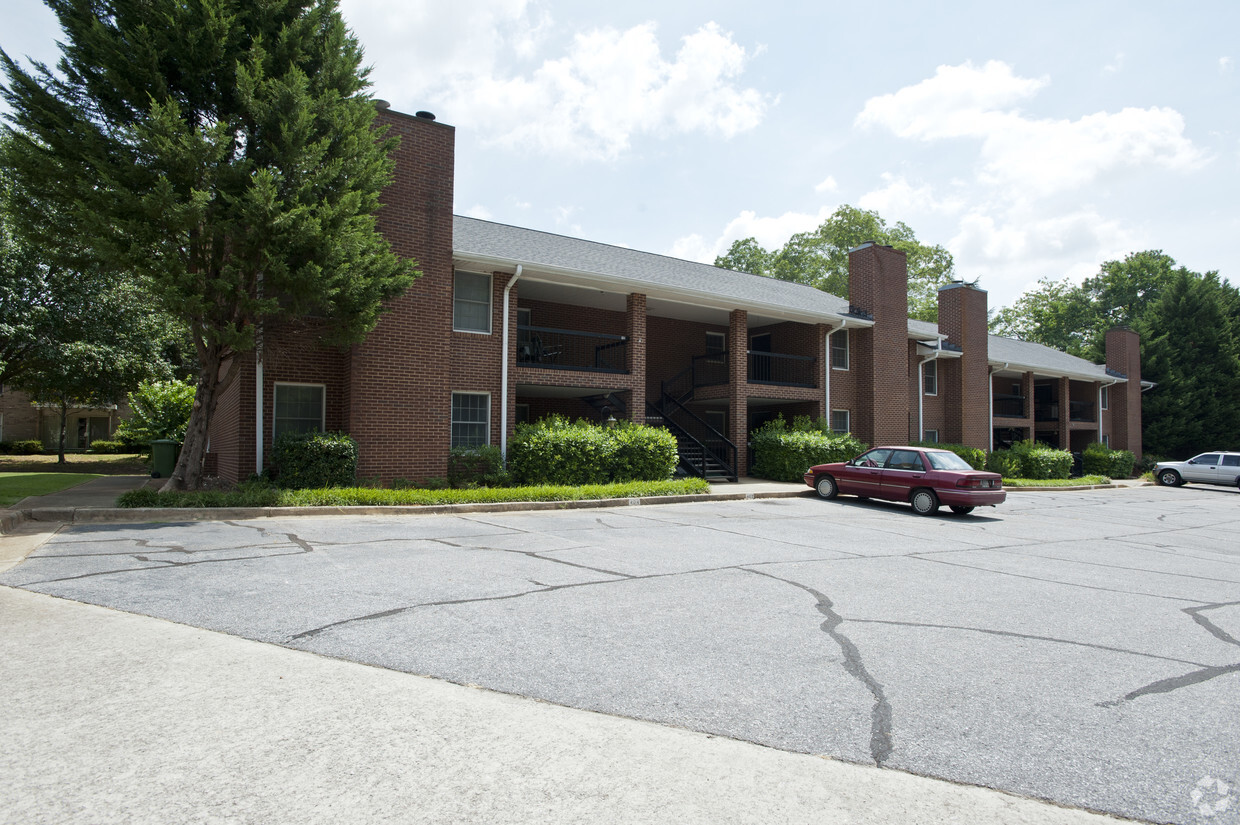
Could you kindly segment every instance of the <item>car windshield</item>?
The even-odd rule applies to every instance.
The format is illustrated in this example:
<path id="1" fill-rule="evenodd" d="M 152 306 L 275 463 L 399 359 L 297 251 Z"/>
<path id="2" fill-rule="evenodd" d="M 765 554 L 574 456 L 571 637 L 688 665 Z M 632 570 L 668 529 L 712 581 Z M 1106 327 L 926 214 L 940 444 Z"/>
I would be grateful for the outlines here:
<path id="1" fill-rule="evenodd" d="M 934 469 L 941 470 L 970 470 L 973 468 L 965 460 L 954 453 L 948 452 L 927 452 L 925 454 L 931 465 Z"/>

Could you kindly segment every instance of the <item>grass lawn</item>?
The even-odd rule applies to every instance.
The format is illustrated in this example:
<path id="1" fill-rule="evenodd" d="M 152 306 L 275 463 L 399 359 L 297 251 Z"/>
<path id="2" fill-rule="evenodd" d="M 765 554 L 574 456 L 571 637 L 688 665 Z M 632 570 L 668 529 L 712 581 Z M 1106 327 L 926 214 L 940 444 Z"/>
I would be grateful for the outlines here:
<path id="1" fill-rule="evenodd" d="M 42 495 L 56 492 L 99 477 L 101 474 L 58 472 L 54 473 L 40 472 L 0 472 L 0 506 L 7 507 L 28 496 Z"/>
<path id="2" fill-rule="evenodd" d="M 1040 480 L 1028 479 L 1003 479 L 1003 486 L 1008 488 L 1029 487 L 1063 487 L 1086 486 L 1110 484 L 1112 479 L 1099 475 L 1090 475 L 1071 479 L 1044 479 Z"/>
<path id="3" fill-rule="evenodd" d="M 149 475 L 150 469 L 141 456 L 133 454 L 120 454 L 116 455 L 84 453 L 66 453 L 66 464 L 58 465 L 56 455 L 0 455 L 0 473 L 88 473 L 102 475 Z"/>

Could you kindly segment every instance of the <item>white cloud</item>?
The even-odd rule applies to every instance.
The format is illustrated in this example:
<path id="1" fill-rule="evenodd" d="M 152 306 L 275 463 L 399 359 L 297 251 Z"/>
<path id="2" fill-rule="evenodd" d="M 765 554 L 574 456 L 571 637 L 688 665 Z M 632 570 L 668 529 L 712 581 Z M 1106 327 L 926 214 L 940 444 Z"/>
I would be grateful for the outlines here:
<path id="1" fill-rule="evenodd" d="M 1230 74 L 1233 69 L 1234 64 L 1232 58 L 1228 56 L 1218 58 L 1218 70 L 1221 75 Z"/>
<path id="2" fill-rule="evenodd" d="M 1122 52 L 1118 52 L 1112 62 L 1104 66 L 1102 72 L 1104 74 L 1114 74 L 1120 72 L 1123 68 L 1125 60 L 1125 54 Z"/>
<path id="3" fill-rule="evenodd" d="M 464 211 L 463 215 L 470 217 L 483 220 L 491 220 L 493 216 L 491 212 L 484 206 L 480 204 L 477 204 Z"/>
<path id="4" fill-rule="evenodd" d="M 927 142 L 949 138 L 972 138 L 981 140 L 979 180 L 1004 189 L 1004 198 L 1024 199 L 1077 189 L 1114 169 L 1152 165 L 1177 170 L 1198 169 L 1207 159 L 1184 134 L 1184 119 L 1173 108 L 1127 108 L 1115 113 L 1099 112 L 1074 120 L 1029 118 L 1015 106 L 1047 84 L 1047 79 L 1020 78 L 1004 63 L 992 60 L 979 69 L 969 62 L 957 67 L 940 66 L 934 77 L 887 95 L 871 98 L 856 119 L 857 125 L 886 128 L 898 136 Z"/>
<path id="5" fill-rule="evenodd" d="M 757 126 L 774 100 L 755 89 L 744 87 L 737 81 L 759 49 L 748 50 L 712 21 L 680 39 L 676 55 L 664 56 L 653 22 L 622 30 L 606 27 L 574 32 L 562 31 L 538 3 L 527 0 L 464 0 L 447 4 L 439 0 L 344 0 L 343 13 L 363 41 L 371 44 L 387 61 L 374 66 L 375 94 L 392 100 L 400 109 L 434 108 L 443 120 L 489 138 L 492 143 L 575 159 L 614 159 L 629 149 L 634 138 L 693 132 L 728 138 Z M 545 56 L 555 39 L 568 41 L 559 56 Z"/>
<path id="6" fill-rule="evenodd" d="M 816 214 L 789 212 L 773 217 L 761 217 L 752 211 L 744 211 L 728 223 L 718 237 L 711 242 L 696 233 L 676 240 L 668 254 L 675 257 L 707 263 L 711 263 L 720 255 L 726 252 L 734 241 L 753 236 L 761 246 L 768 250 L 779 249 L 794 234 L 815 229 L 834 212 L 835 207 L 821 207 Z"/>
<path id="7" fill-rule="evenodd" d="M 949 198 L 942 200 L 936 198 L 929 183 L 914 187 L 904 176 L 896 176 L 890 173 L 882 173 L 885 186 L 862 195 L 856 203 L 860 208 L 877 211 L 885 218 L 892 218 L 901 220 L 910 213 L 956 213 L 965 205 L 959 198 Z"/>
<path id="8" fill-rule="evenodd" d="M 832 176 L 828 175 L 825 179 L 814 187 L 814 190 L 819 193 L 835 192 L 839 188 L 836 179 Z"/>

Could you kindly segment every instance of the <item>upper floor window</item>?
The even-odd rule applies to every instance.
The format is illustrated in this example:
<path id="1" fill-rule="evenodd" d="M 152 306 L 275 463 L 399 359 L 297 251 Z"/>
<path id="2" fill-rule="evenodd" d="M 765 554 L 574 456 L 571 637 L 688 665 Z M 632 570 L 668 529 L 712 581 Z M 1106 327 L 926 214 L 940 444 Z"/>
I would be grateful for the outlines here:
<path id="1" fill-rule="evenodd" d="M 928 360 L 923 363 L 923 390 L 925 395 L 933 396 L 937 396 L 937 360 Z"/>
<path id="2" fill-rule="evenodd" d="M 1101 389 L 1101 409 L 1105 410 L 1109 409 L 1109 386 L 1103 386 Z"/>
<path id="3" fill-rule="evenodd" d="M 491 333 L 491 275 L 458 271 L 454 275 L 453 327 L 454 331 Z"/>
<path id="4" fill-rule="evenodd" d="M 705 334 L 705 343 L 706 355 L 711 357 L 711 363 L 721 363 L 723 354 L 726 350 L 726 334 L 721 332 L 707 331 Z"/>
<path id="5" fill-rule="evenodd" d="M 273 406 L 274 407 L 273 440 L 287 432 L 294 433 L 312 431 L 322 432 L 325 427 L 325 387 L 320 385 L 275 383 Z"/>
<path id="6" fill-rule="evenodd" d="M 844 370 L 849 370 L 849 330 L 841 329 L 830 334 L 830 351 L 831 365 L 833 369 Z"/>

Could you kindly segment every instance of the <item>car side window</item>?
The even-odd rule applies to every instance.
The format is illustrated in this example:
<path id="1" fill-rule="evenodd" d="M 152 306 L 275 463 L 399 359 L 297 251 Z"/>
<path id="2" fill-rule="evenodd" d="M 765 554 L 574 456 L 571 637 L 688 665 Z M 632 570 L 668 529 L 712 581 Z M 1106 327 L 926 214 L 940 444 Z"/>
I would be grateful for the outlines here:
<path id="1" fill-rule="evenodd" d="M 884 449 L 876 449 L 863 454 L 853 461 L 855 466 L 866 467 L 883 467 L 892 451 Z"/>
<path id="2" fill-rule="evenodd" d="M 1222 457 L 1222 466 L 1235 467 L 1240 467 L 1240 455 L 1227 455 Z"/>
<path id="3" fill-rule="evenodd" d="M 898 450 L 893 452 L 886 466 L 889 469 L 902 470 L 925 471 L 918 452 L 908 450 Z"/>
<path id="4" fill-rule="evenodd" d="M 1192 463 L 1200 465 L 1215 466 L 1219 465 L 1220 454 L 1204 454 L 1192 460 Z"/>

